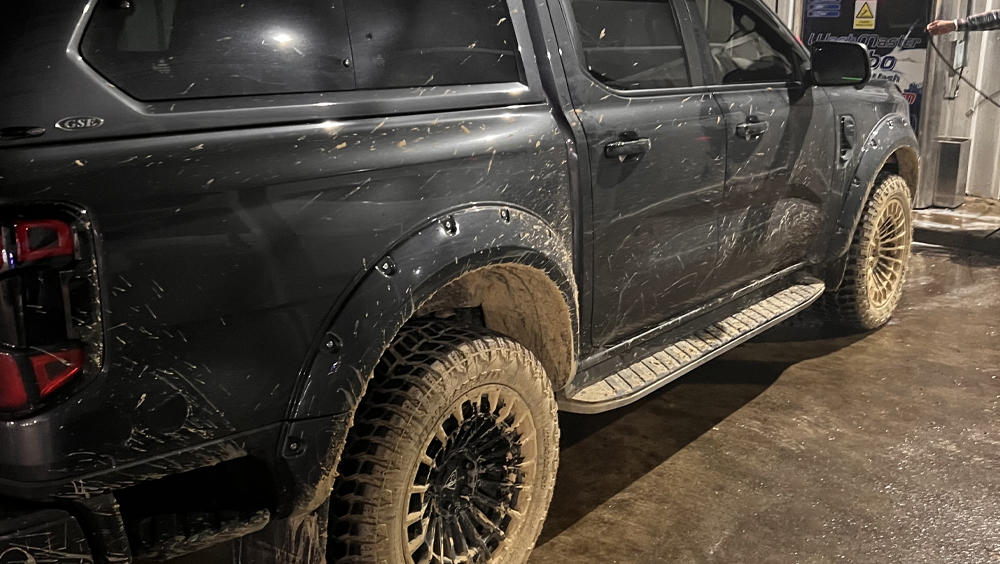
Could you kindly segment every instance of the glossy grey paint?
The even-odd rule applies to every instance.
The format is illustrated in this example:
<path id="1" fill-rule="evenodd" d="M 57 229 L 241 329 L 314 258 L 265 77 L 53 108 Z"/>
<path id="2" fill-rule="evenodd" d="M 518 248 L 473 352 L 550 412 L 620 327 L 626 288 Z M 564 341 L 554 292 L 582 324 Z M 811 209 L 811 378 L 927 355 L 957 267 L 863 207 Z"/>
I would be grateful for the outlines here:
<path id="1" fill-rule="evenodd" d="M 824 124 L 827 93 L 835 113 L 856 113 L 859 131 L 868 132 L 899 98 L 882 88 L 805 89 L 803 110 L 791 110 L 781 135 L 748 147 L 735 144 L 722 100 L 756 111 L 746 93 L 703 85 L 669 92 L 615 93 L 598 86 L 579 68 L 563 7 L 558 1 L 510 2 L 525 68 L 525 83 L 139 104 L 109 86 L 76 55 L 75 46 L 87 16 L 84 1 L 62 0 L 56 5 L 17 4 L 13 21 L 30 21 L 31 35 L 6 34 L 0 73 L 22 79 L 0 83 L 0 127 L 43 125 L 48 130 L 40 137 L 0 141 L 0 203 L 58 201 L 86 208 L 94 218 L 99 244 L 107 346 L 106 370 L 70 401 L 34 418 L 0 424 L 0 492 L 21 497 L 82 496 L 249 454 L 270 462 L 285 494 L 283 512 L 300 511 L 312 503 L 335 462 L 353 409 L 377 355 L 418 303 L 449 280 L 472 268 L 501 261 L 533 265 L 553 278 L 573 313 L 580 360 L 599 359 L 603 351 L 629 352 L 668 329 L 673 314 L 696 316 L 749 294 L 724 291 L 737 277 L 825 258 L 842 210 L 855 209 L 864 198 L 846 189 L 863 156 L 845 166 L 826 161 L 836 128 Z M 634 164 L 606 159 L 602 148 L 628 130 L 652 139 L 652 152 Z M 735 153 L 790 182 L 773 194 L 742 178 Z M 80 131 L 58 131 L 51 125 L 70 116 L 101 116 L 104 126 Z M 344 341 L 338 355 L 315 352 L 331 329 Z M 301 437 L 310 447 L 295 456 L 284 452 L 287 437 Z M 885 160 L 881 149 L 866 149 L 865 163 Z M 458 223 L 455 235 L 443 231 L 440 221 L 450 216 Z M 376 268 L 387 255 L 394 264 L 389 277 Z M 722 275 L 753 262 L 754 270 Z M 911 142 L 904 135 L 882 148 Z M 756 212 L 748 231 L 741 219 Z M 683 280 L 692 267 L 697 281 Z"/>
<path id="2" fill-rule="evenodd" d="M 656 91 L 617 91 L 601 84 L 588 73 L 569 4 L 552 2 L 550 7 L 558 40 L 565 46 L 563 63 L 576 115 L 581 122 L 589 149 L 593 214 L 593 290 L 592 345 L 598 352 L 706 298 L 718 248 L 716 206 L 721 197 L 725 178 L 725 126 L 719 106 L 705 89 L 691 88 Z M 609 144 L 630 138 L 649 139 L 650 151 L 629 159 L 610 158 L 604 153 Z M 696 84 L 701 82 L 700 64 L 688 49 L 688 65 Z M 679 19 L 689 18 L 683 2 L 675 10 Z M 689 36 L 686 26 L 681 26 L 682 34 Z"/>
<path id="3" fill-rule="evenodd" d="M 103 242 L 101 273 L 110 297 L 106 311 L 108 371 L 73 403 L 60 407 L 82 414 L 79 429 L 117 428 L 121 435 L 102 433 L 94 444 L 72 430 L 61 438 L 67 451 L 100 451 L 119 444 L 118 463 L 165 449 L 158 437 L 169 433 L 171 449 L 283 419 L 296 375 L 334 300 L 375 265 L 387 249 L 445 211 L 477 202 L 507 201 L 535 211 L 565 235 L 570 232 L 564 146 L 546 105 L 441 115 L 389 118 L 62 146 L 10 148 L 3 153 L 4 168 L 19 172 L 1 188 L 7 202 L 38 198 L 72 202 L 93 211 Z M 23 450 L 3 461 L 37 480 L 42 477 Z M 80 458 L 66 468 L 51 470 L 59 476 L 93 469 L 100 461 Z M 4 441 L 30 432 L 31 424 L 5 430 Z M 394 169 L 378 170 L 387 157 L 396 163 Z M 159 429 L 143 423 L 145 416 L 158 421 Z M 159 409 L 175 413 L 176 417 L 154 416 Z"/>
<path id="4" fill-rule="evenodd" d="M 857 149 L 852 153 L 852 158 L 836 170 L 834 186 L 844 192 L 841 198 L 842 204 L 836 223 L 830 221 L 827 226 L 831 233 L 825 257 L 829 260 L 844 256 L 874 181 L 888 159 L 900 148 L 917 148 L 917 141 L 908 119 L 908 108 L 894 84 L 879 81 L 859 91 L 852 89 L 828 89 L 832 103 L 838 115 L 850 115 L 855 118 L 858 135 Z"/>
<path id="5" fill-rule="evenodd" d="M 527 85 L 491 87 L 503 93 L 489 98 L 457 88 L 451 93 L 420 91 L 368 93 L 368 101 L 351 92 L 332 105 L 286 106 L 276 110 L 252 100 L 190 102 L 184 112 L 136 112 L 135 104 L 103 85 L 92 96 L 87 76 L 72 79 L 84 89 L 71 99 L 53 100 L 65 92 L 45 93 L 28 102 L 29 89 L 3 92 L 4 108 L 19 107 L 18 120 L 54 119 L 52 112 L 106 116 L 100 140 L 55 144 L 56 136 L 6 143 L 0 154 L 0 196 L 3 202 L 65 201 L 92 211 L 100 238 L 100 272 L 106 295 L 106 370 L 71 401 L 30 420 L 0 424 L 0 476 L 15 481 L 50 481 L 95 472 L 268 425 L 299 412 L 291 404 L 312 345 L 324 332 L 327 317 L 386 252 L 444 213 L 478 202 L 503 202 L 532 212 L 564 243 L 572 237 L 566 141 L 547 104 L 510 105 L 520 100 L 543 100 L 533 59 L 526 57 Z M 79 37 L 81 10 L 64 9 L 41 18 L 51 28 L 18 45 L 27 51 L 22 59 L 4 58 L 5 69 L 48 82 L 83 70 L 53 38 Z M 393 112 L 417 111 L 412 115 L 336 120 L 331 116 L 364 114 L 379 109 L 379 98 L 394 98 Z M 246 128 L 120 138 L 138 132 L 217 128 L 238 119 Z M 515 19 L 522 48 L 532 52 L 522 10 Z M 56 71 L 24 70 L 19 65 L 48 58 Z M 306 119 L 300 124 L 268 125 L 291 115 Z M 300 414 L 304 417 L 336 414 L 343 406 Z M 95 111 L 93 104 L 105 104 L 115 112 Z M 0 128 L 15 119 L 4 112 Z M 469 110 L 487 102 L 498 108 Z M 216 109 L 229 103 L 239 110 Z"/>
<path id="6" fill-rule="evenodd" d="M 832 163 L 836 161 L 836 117 L 823 88 L 796 85 L 773 84 L 721 92 L 717 98 L 726 115 L 729 154 L 725 195 L 720 208 L 720 252 L 713 286 L 727 290 L 738 288 L 769 273 L 801 261 L 819 241 L 831 197 Z M 768 127 L 759 138 L 744 139 L 737 134 L 737 128 L 751 119 Z"/>
<path id="7" fill-rule="evenodd" d="M 0 129 L 14 125 L 43 127 L 47 130 L 43 136 L 3 141 L 3 146 L 22 144 L 74 143 L 88 140 L 246 127 L 329 119 L 374 117 L 473 108 L 535 103 L 544 101 L 537 68 L 530 59 L 524 66 L 525 83 L 514 83 L 322 93 L 218 98 L 144 103 L 129 97 L 112 85 L 86 63 L 80 54 L 79 44 L 89 18 L 92 2 L 85 0 L 58 0 L 50 3 L 6 2 L 0 6 L 0 51 L 6 55 L 0 59 L 0 76 L 19 78 L 0 82 Z M 101 128 L 69 131 L 55 129 L 54 124 L 66 117 L 89 116 L 105 119 Z M 526 53 L 532 52 L 533 42 L 523 16 L 513 16 L 520 48 Z M 511 10 L 519 10 L 521 0 L 511 0 Z"/>

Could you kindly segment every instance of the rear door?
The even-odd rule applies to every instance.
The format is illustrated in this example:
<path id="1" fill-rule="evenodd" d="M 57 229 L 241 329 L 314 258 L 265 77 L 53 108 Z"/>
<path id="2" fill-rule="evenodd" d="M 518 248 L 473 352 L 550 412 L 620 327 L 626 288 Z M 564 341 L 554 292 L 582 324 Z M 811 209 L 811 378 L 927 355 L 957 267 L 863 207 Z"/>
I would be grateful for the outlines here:
<path id="1" fill-rule="evenodd" d="M 830 180 L 836 157 L 836 134 L 832 108 L 823 89 L 802 84 L 805 54 L 769 11 L 758 3 L 747 0 L 694 0 L 697 10 L 696 31 L 702 44 L 706 74 L 727 121 L 727 164 L 725 194 L 720 207 L 720 246 L 715 286 L 721 289 L 736 288 L 774 271 L 806 259 L 811 247 L 816 244 L 825 221 L 824 213 L 830 196 Z"/>
<path id="2" fill-rule="evenodd" d="M 726 125 L 720 109 L 705 87 L 699 58 L 688 56 L 696 50 L 689 23 L 691 15 L 688 1 L 594 0 L 566 0 L 566 21 L 577 55 L 563 53 L 573 101 L 587 138 L 592 186 L 593 226 L 593 344 L 605 347 L 659 323 L 703 299 L 711 290 L 709 283 L 715 266 L 718 242 L 715 207 L 722 197 L 725 177 Z"/>

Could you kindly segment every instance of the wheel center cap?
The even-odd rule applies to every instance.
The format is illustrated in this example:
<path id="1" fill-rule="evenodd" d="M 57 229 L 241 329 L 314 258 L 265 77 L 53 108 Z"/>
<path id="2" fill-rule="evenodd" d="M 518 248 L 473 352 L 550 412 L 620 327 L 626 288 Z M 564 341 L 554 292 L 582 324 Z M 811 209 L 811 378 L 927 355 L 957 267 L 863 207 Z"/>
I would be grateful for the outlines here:
<path id="1" fill-rule="evenodd" d="M 449 512 L 466 507 L 470 504 L 470 497 L 476 488 L 478 480 L 478 466 L 474 460 L 464 453 L 459 452 L 448 457 L 439 469 L 434 481 L 434 489 L 438 499 L 439 505 L 443 511 Z"/>

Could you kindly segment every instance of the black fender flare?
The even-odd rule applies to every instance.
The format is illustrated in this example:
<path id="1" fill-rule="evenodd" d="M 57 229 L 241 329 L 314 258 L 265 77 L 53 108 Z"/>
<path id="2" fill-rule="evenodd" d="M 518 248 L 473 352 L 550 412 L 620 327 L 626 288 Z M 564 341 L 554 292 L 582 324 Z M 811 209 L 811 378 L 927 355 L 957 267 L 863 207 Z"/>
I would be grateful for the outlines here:
<path id="1" fill-rule="evenodd" d="M 894 155 L 901 149 L 910 149 L 915 156 L 917 152 L 917 140 L 905 117 L 894 113 L 887 115 L 878 122 L 862 146 L 861 158 L 851 178 L 847 189 L 843 207 L 828 247 L 826 262 L 837 266 L 828 273 L 827 285 L 830 290 L 838 288 L 846 266 L 846 257 L 855 231 L 863 213 L 864 208 L 878 175 Z M 917 189 L 915 183 L 910 190 Z"/>
<path id="2" fill-rule="evenodd" d="M 402 325 L 443 286 L 469 272 L 499 264 L 517 264 L 537 268 L 556 284 L 568 307 L 573 334 L 573 360 L 578 354 L 578 318 L 577 289 L 572 267 L 572 255 L 563 238 L 541 218 L 526 210 L 499 203 L 458 209 L 438 217 L 389 249 L 382 258 L 365 272 L 348 296 L 328 314 L 324 330 L 315 341 L 313 357 L 306 363 L 290 407 L 290 415 L 279 450 L 279 459 L 284 459 L 283 502 L 278 514 L 299 513 L 317 508 L 328 495 L 353 414 L 364 393 L 374 367 Z"/>
<path id="3" fill-rule="evenodd" d="M 420 305 L 447 283 L 470 271 L 499 263 L 514 263 L 537 267 L 547 273 L 561 290 L 576 324 L 576 285 L 572 276 L 571 255 L 560 236 L 543 220 L 530 212 L 509 206 L 482 205 L 453 211 L 433 221 L 389 250 L 364 276 L 345 301 L 329 319 L 292 410 L 291 419 L 298 420 L 353 411 L 362 396 L 369 374 L 398 330 Z"/>

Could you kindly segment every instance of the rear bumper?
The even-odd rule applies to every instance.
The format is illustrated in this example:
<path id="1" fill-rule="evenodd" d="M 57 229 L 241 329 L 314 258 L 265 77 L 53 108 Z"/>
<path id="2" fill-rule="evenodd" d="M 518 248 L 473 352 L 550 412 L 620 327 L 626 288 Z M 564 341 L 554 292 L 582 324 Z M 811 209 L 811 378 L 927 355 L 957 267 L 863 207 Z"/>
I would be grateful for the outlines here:
<path id="1" fill-rule="evenodd" d="M 30 510 L 21 510 L 6 506 L 0 500 L 0 564 L 88 564 L 94 562 L 89 545 L 77 520 L 67 512 L 55 509 Z"/>

